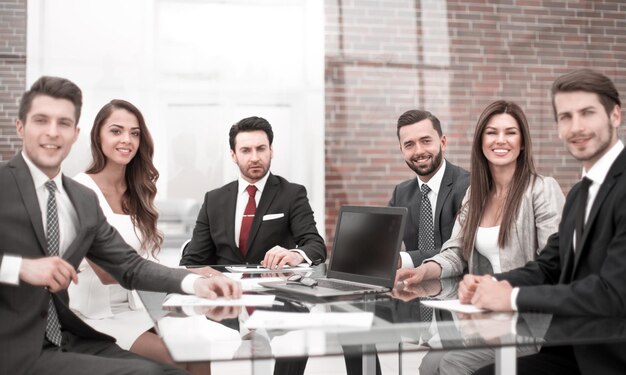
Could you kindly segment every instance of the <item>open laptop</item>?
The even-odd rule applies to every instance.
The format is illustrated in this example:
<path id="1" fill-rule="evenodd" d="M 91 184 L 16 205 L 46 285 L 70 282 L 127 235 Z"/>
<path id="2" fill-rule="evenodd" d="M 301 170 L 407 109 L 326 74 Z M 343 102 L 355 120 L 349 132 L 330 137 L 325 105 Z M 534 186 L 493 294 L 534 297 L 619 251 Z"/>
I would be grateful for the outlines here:
<path id="1" fill-rule="evenodd" d="M 296 293 L 319 297 L 329 297 L 371 293 L 381 293 L 389 291 L 394 285 L 400 248 L 406 220 L 407 209 L 403 207 L 384 207 L 342 206 L 337 221 L 334 245 L 326 278 L 317 279 L 317 285 L 310 287 L 297 282 L 284 281 L 262 282 L 259 285 L 290 293 Z"/>

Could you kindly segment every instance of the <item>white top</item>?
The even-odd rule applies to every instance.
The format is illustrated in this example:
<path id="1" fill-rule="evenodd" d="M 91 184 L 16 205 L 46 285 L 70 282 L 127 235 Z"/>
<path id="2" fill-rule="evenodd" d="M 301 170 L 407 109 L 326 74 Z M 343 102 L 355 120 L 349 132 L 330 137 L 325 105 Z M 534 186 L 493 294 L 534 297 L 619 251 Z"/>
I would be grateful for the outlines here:
<path id="1" fill-rule="evenodd" d="M 68 289 L 70 300 L 70 308 L 78 314 L 84 321 L 95 329 L 116 338 L 118 345 L 124 349 L 129 349 L 137 338 L 144 332 L 153 327 L 153 323 L 136 294 L 132 291 L 127 290 L 118 284 L 104 285 L 86 260 L 79 265 L 78 284 L 71 283 Z M 141 254 L 141 243 L 139 235 L 132 223 L 130 215 L 118 214 L 114 213 L 105 198 L 102 192 L 93 179 L 85 173 L 81 173 L 73 178 L 78 182 L 90 188 L 96 193 L 102 210 L 110 225 L 114 227 L 128 244 Z M 153 260 L 149 255 L 143 255 L 147 258 Z"/>
<path id="2" fill-rule="evenodd" d="M 474 246 L 478 253 L 487 258 L 491 264 L 494 273 L 501 273 L 500 256 L 500 249 L 498 245 L 498 239 L 500 226 L 488 227 L 480 227 L 479 225 L 476 235 Z"/>

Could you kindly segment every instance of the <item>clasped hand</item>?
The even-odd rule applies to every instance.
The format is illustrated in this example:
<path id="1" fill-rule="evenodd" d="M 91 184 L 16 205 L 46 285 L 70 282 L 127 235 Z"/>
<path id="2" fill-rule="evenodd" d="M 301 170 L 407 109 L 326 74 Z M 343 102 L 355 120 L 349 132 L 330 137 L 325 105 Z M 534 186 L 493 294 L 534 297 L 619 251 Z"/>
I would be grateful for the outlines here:
<path id="1" fill-rule="evenodd" d="M 511 300 L 512 287 L 508 281 L 496 281 L 489 275 L 480 276 L 469 274 L 464 276 L 463 280 L 459 284 L 459 290 L 458 294 L 460 302 L 466 304 L 470 303 L 480 308 L 495 311 L 512 311 Z"/>
<path id="2" fill-rule="evenodd" d="M 296 251 L 292 251 L 287 249 L 280 246 L 275 246 L 267 252 L 261 264 L 265 267 L 269 269 L 283 269 L 285 265 L 294 266 L 298 265 L 304 261 L 304 259 L 302 255 Z"/>

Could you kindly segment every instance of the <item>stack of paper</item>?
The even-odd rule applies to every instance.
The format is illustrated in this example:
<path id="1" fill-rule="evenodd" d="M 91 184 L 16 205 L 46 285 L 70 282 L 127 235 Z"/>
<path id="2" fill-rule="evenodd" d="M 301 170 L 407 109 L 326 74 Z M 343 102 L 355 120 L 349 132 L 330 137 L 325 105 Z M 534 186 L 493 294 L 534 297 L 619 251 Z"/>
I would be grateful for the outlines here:
<path id="1" fill-rule="evenodd" d="M 443 309 L 455 312 L 466 313 L 468 314 L 473 313 L 477 313 L 487 311 L 470 304 L 461 304 L 459 299 L 453 300 L 429 300 L 419 301 L 425 305 L 434 308 Z"/>
<path id="2" fill-rule="evenodd" d="M 240 299 L 226 299 L 224 298 L 208 299 L 190 295 L 174 294 L 170 294 L 163 303 L 163 306 L 167 307 L 186 306 L 270 306 L 274 303 L 275 295 L 252 295 L 244 294 Z"/>
<path id="3" fill-rule="evenodd" d="M 192 317 L 166 317 L 159 320 L 158 325 L 159 330 L 172 357 L 176 361 L 184 362 L 189 361 L 198 361 L 210 359 L 231 359 L 241 345 L 241 338 L 239 332 L 216 322 L 211 321 L 201 315 Z"/>
<path id="4" fill-rule="evenodd" d="M 282 269 L 271 269 L 261 266 L 225 266 L 226 270 L 236 273 L 273 273 L 290 272 L 313 271 L 312 267 L 306 264 L 302 264 L 297 266 L 292 267 L 287 265 Z"/>
<path id="5" fill-rule="evenodd" d="M 261 328 L 270 329 L 293 329 L 314 328 L 345 327 L 370 328 L 373 322 L 373 313 L 369 312 L 341 313 L 294 313 L 256 310 L 252 315 L 245 323 L 246 328 L 251 329 L 257 329 Z"/>

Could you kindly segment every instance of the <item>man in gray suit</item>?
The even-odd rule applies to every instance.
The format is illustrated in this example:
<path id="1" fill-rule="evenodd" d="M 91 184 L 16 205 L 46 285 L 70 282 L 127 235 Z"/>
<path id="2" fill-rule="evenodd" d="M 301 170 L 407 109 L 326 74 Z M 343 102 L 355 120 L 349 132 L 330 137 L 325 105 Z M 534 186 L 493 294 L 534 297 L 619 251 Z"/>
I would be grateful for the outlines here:
<path id="1" fill-rule="evenodd" d="M 407 165 L 416 173 L 418 177 L 402 182 L 396 186 L 388 205 L 394 207 L 406 207 L 409 212 L 402 245 L 409 250 L 400 252 L 398 268 L 408 268 L 412 269 L 439 252 L 443 243 L 450 238 L 456 215 L 469 184 L 469 173 L 463 169 L 448 162 L 443 158 L 446 145 L 446 138 L 443 134 L 439 120 L 428 111 L 418 110 L 409 110 L 402 114 L 397 121 L 397 134 L 403 156 Z M 346 355 L 345 360 L 348 375 L 362 373 L 361 355 Z M 376 371 L 380 374 L 380 364 L 377 358 Z M 428 321 L 428 318 L 420 315 L 419 319 Z M 411 269 L 398 272 L 411 272 Z M 428 206 L 426 210 L 422 209 L 424 205 Z M 413 320 L 419 317 L 411 316 Z"/>
<path id="2" fill-rule="evenodd" d="M 443 243 L 450 238 L 456 215 L 461 206 L 462 200 L 469 185 L 469 172 L 445 160 L 444 155 L 447 141 L 438 119 L 428 111 L 418 110 L 409 110 L 400 116 L 397 123 L 397 134 L 403 156 L 407 165 L 416 173 L 418 177 L 400 183 L 395 188 L 388 206 L 399 207 L 406 207 L 409 211 L 408 219 L 403 240 L 407 252 L 401 252 L 401 268 L 413 268 L 419 266 L 424 260 L 438 253 Z"/>
<path id="3" fill-rule="evenodd" d="M 42 77 L 22 96 L 16 125 L 18 134 L 23 140 L 23 150 L 11 160 L 0 165 L 0 284 L 0 374 L 65 374 L 78 373 L 101 374 L 141 374 L 186 373 L 180 370 L 153 362 L 119 348 L 113 338 L 93 330 L 69 310 L 67 288 L 71 281 L 77 282 L 76 269 L 85 256 L 108 272 L 125 288 L 169 292 L 188 293 L 210 298 L 218 296 L 240 297 L 240 286 L 223 277 L 204 278 L 184 270 L 170 269 L 140 257 L 107 222 L 94 192 L 60 173 L 60 166 L 79 134 L 78 122 L 82 104 L 82 91 L 73 83 L 63 78 Z"/>

